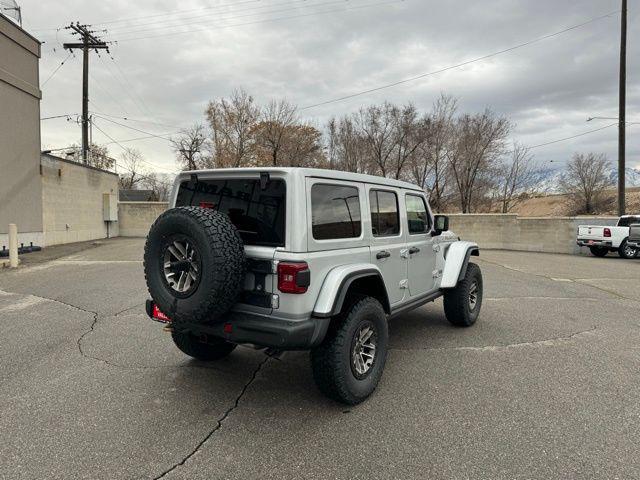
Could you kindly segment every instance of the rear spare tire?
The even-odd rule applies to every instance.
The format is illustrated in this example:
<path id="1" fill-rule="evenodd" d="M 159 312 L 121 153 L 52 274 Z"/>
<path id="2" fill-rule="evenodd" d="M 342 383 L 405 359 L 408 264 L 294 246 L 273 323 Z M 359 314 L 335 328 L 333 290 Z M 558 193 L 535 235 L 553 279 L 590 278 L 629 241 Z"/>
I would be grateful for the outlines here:
<path id="1" fill-rule="evenodd" d="M 144 261 L 144 270 L 149 293 L 160 310 L 176 323 L 206 323 L 216 321 L 231 308 L 237 300 L 243 286 L 245 265 L 244 246 L 236 228 L 225 214 L 205 208 L 189 206 L 170 209 L 159 216 L 150 229 L 145 246 Z"/>

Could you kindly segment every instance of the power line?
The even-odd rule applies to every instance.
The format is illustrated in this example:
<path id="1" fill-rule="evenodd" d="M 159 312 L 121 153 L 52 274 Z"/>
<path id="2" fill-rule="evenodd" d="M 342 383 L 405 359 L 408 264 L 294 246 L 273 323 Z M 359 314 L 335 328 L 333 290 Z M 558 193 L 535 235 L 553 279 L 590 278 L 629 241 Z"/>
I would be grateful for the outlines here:
<path id="1" fill-rule="evenodd" d="M 501 50 L 469 60 L 433 71 L 384 85 L 372 88 L 344 96 L 310 105 L 301 108 L 298 110 L 305 110 L 325 105 L 342 101 L 408 83 L 430 76 L 458 68 L 522 48 L 562 34 L 582 27 L 611 16 L 620 11 L 618 10 L 591 19 L 582 23 L 568 27 L 559 31 L 539 37 L 535 39 Z"/>
<path id="2" fill-rule="evenodd" d="M 145 135 L 154 136 L 157 138 L 162 139 L 167 141 L 171 141 L 171 139 L 155 134 L 151 132 L 149 132 L 121 123 L 99 115 L 95 115 L 96 117 L 122 127 L 125 128 L 145 134 Z"/>
<path id="3" fill-rule="evenodd" d="M 104 135 L 126 152 L 130 150 L 112 137 L 103 130 L 97 125 L 94 122 L 93 126 Z M 158 165 L 156 165 L 141 158 L 140 161 L 149 165 L 157 169 L 168 169 L 167 167 L 163 167 Z M 179 171 L 174 170 L 165 173 L 179 173 Z M 128 170 L 133 173 L 133 171 L 123 167 Z M 115 161 L 114 159 L 114 163 L 119 166 Z M 139 172 L 134 172 L 137 173 Z"/>
<path id="4" fill-rule="evenodd" d="M 545 146 L 562 142 L 580 137 L 596 132 L 618 125 L 618 123 L 613 123 L 599 128 L 588 131 L 575 135 L 544 143 L 535 145 L 530 147 L 527 147 L 529 150 Z"/>
<path id="5" fill-rule="evenodd" d="M 394 4 L 406 1 L 404 0 L 390 0 L 390 1 L 344 8 L 327 10 L 305 14 L 295 15 L 242 23 L 227 25 L 213 25 L 218 29 L 252 25 L 275 22 L 285 20 L 296 19 L 316 16 L 339 12 L 352 11 L 361 9 Z M 140 37 L 126 38 L 118 41 L 118 43 L 123 42 L 146 39 L 175 36 L 198 32 L 210 31 L 211 28 L 193 28 L 186 31 L 163 33 L 163 34 L 144 36 Z"/>
<path id="6" fill-rule="evenodd" d="M 116 62 L 114 57 L 110 54 L 109 56 L 111 60 L 115 65 L 117 69 L 120 73 L 122 77 L 129 86 L 133 89 L 133 84 L 128 78 L 125 73 L 117 62 Z M 143 106 L 149 115 L 153 115 L 146 104 L 144 100 L 134 89 L 133 92 L 140 101 Z"/>
<path id="7" fill-rule="evenodd" d="M 187 13 L 198 11 L 217 9 L 221 9 L 225 7 L 232 7 L 238 5 L 253 3 L 258 3 L 262 0 L 247 0 L 239 2 L 230 3 L 208 7 L 204 7 L 193 9 L 168 11 L 164 13 L 127 18 L 128 19 L 120 19 L 112 20 L 94 24 L 99 26 L 120 23 L 130 22 L 132 20 L 136 20 L 152 18 L 164 16 L 169 16 L 178 14 Z"/>
<path id="8" fill-rule="evenodd" d="M 109 114 L 102 112 L 94 111 L 92 113 L 112 118 L 128 121 L 143 123 L 160 126 L 168 127 L 172 128 L 183 129 L 184 127 L 173 125 L 156 122 L 145 120 L 131 118 L 127 116 L 120 116 Z"/>
<path id="9" fill-rule="evenodd" d="M 209 24 L 210 20 L 202 20 L 214 16 L 216 19 L 225 21 L 261 15 L 275 14 L 305 8 L 312 8 L 329 5 L 344 3 L 344 0 L 338 0 L 326 1 L 319 3 L 311 3 L 307 0 L 294 0 L 277 3 L 254 9 L 239 10 L 236 12 L 228 12 L 234 15 L 225 17 L 225 14 L 211 13 L 189 17 L 185 17 L 138 24 L 114 29 L 120 35 L 134 32 L 138 33 L 162 30 L 169 28 L 173 28 L 182 27 L 204 23 Z M 277 7 L 291 4 L 302 3 L 307 5 L 298 5 L 291 7 L 280 9 L 261 11 L 256 11 L 260 9 Z M 129 27 L 151 26 L 149 25 L 160 25 L 160 26 L 143 29 L 133 28 Z M 236 16 L 235 13 L 246 11 L 252 12 Z M 178 22 L 171 24 L 166 22 Z"/>
<path id="10" fill-rule="evenodd" d="M 74 113 L 72 114 L 67 114 L 52 116 L 40 118 L 41 121 L 46 120 L 54 119 L 65 118 L 70 121 L 71 117 L 79 115 L 78 113 Z"/>
<path id="11" fill-rule="evenodd" d="M 73 52 L 70 52 L 66 58 L 54 69 L 48 77 L 41 85 L 41 87 L 44 87 L 55 75 L 62 67 L 66 62 L 67 60 L 73 56 Z"/>

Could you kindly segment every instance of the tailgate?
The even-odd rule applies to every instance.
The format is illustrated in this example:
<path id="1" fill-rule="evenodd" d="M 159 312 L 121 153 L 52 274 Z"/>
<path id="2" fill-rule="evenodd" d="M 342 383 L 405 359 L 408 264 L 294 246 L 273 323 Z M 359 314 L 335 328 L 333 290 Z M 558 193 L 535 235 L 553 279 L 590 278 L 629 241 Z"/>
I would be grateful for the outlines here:
<path id="1" fill-rule="evenodd" d="M 578 226 L 578 239 L 595 240 L 604 240 L 604 228 L 606 227 L 600 226 Z"/>

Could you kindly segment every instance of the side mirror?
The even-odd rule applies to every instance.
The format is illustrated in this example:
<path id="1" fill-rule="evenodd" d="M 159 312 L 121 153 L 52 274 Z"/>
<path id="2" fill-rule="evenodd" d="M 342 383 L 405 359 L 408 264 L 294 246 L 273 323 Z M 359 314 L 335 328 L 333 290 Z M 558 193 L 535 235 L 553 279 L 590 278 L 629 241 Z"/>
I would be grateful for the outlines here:
<path id="1" fill-rule="evenodd" d="M 434 218 L 434 231 L 433 235 L 436 236 L 441 235 L 445 231 L 449 231 L 449 220 L 448 216 L 444 215 L 436 215 Z"/>

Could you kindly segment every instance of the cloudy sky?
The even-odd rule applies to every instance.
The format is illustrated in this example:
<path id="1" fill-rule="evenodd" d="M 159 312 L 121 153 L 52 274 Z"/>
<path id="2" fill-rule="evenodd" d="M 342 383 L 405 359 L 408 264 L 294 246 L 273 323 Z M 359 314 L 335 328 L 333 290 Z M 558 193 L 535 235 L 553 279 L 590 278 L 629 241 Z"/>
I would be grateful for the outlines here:
<path id="1" fill-rule="evenodd" d="M 612 120 L 585 121 L 588 116 L 617 117 L 620 0 L 486 0 L 480 1 L 388 0 L 185 0 L 178 2 L 161 0 L 59 1 L 20 0 L 25 28 L 44 42 L 41 65 L 41 85 L 68 55 L 60 45 L 70 39 L 67 29 L 55 30 L 77 20 L 94 26 L 112 44 L 111 57 L 91 55 L 90 109 L 105 118 L 96 118 L 96 126 L 126 146 L 136 147 L 163 173 L 176 169 L 169 143 L 160 137 L 126 141 L 151 135 L 168 136 L 189 125 L 204 121 L 203 110 L 210 99 L 228 95 L 234 88 L 243 87 L 261 102 L 284 97 L 302 108 L 425 74 L 512 47 L 609 14 L 586 25 L 515 50 L 386 89 L 302 110 L 301 115 L 321 128 L 330 116 L 352 112 L 364 105 L 387 100 L 398 103 L 412 102 L 426 111 L 441 91 L 458 97 L 462 111 L 476 111 L 488 107 L 511 118 L 515 125 L 512 139 L 534 146 L 611 125 Z M 67 61 L 43 86 L 42 117 L 81 112 L 81 54 Z M 617 128 L 610 128 L 533 150 L 541 164 L 560 165 L 575 151 L 601 151 L 616 160 Z M 628 120 L 640 122 L 640 8 L 630 1 L 628 68 Z M 42 140 L 44 148 L 60 148 L 80 140 L 80 126 L 63 118 L 42 122 Z M 628 126 L 628 165 L 640 167 L 640 124 Z M 104 144 L 112 140 L 94 128 L 94 142 Z M 113 143 L 108 146 L 114 156 L 120 155 L 121 147 Z"/>

